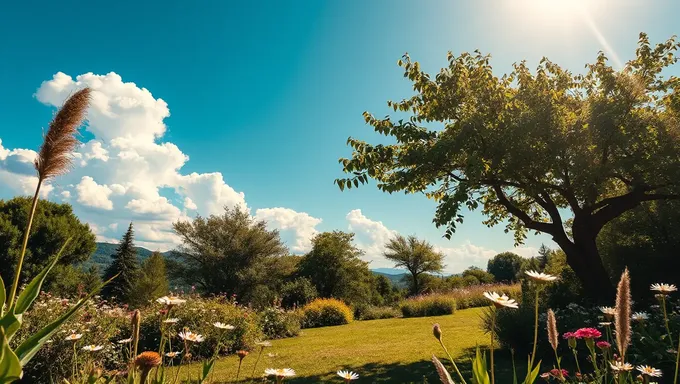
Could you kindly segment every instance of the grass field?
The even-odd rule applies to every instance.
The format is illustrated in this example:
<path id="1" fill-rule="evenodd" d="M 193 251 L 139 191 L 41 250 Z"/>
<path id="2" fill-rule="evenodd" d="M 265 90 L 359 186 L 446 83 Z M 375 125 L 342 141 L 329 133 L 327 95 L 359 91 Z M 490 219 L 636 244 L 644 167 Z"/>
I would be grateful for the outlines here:
<path id="1" fill-rule="evenodd" d="M 421 318 L 357 321 L 348 325 L 304 330 L 299 337 L 273 341 L 273 347 L 265 349 L 254 376 L 260 379 L 265 368 L 293 368 L 297 373 L 296 377 L 285 382 L 296 383 L 343 382 L 334 373 L 341 368 L 357 372 L 362 376 L 355 383 L 422 383 L 425 376 L 430 384 L 439 382 L 430 360 L 433 353 L 443 360 L 445 356 L 432 334 L 432 325 L 437 322 L 442 326 L 445 342 L 454 359 L 462 361 L 461 370 L 469 372 L 469 356 L 476 345 L 488 346 L 488 338 L 480 328 L 481 308 L 459 310 L 453 315 Z M 238 359 L 234 355 L 218 360 L 212 382 L 219 383 L 232 382 L 235 378 Z M 252 352 L 244 361 L 240 378 L 250 379 L 257 353 Z M 191 369 L 198 370 L 200 366 L 194 365 Z M 277 354 L 269 358 L 268 353 Z"/>

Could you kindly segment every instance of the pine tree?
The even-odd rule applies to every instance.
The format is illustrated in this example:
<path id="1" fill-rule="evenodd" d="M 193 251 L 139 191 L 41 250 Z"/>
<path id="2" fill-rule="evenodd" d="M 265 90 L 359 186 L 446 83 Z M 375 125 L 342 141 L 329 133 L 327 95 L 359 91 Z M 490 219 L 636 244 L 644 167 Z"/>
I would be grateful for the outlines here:
<path id="1" fill-rule="evenodd" d="M 543 244 L 541 244 L 541 246 L 538 251 L 539 256 L 537 257 L 541 271 L 546 266 L 550 257 L 552 253 L 552 250 Z"/>
<path id="2" fill-rule="evenodd" d="M 122 239 L 117 249 L 115 254 L 111 256 L 113 261 L 106 270 L 105 275 L 105 281 L 118 274 L 116 278 L 104 287 L 103 294 L 106 297 L 111 298 L 115 297 L 120 302 L 128 303 L 136 283 L 140 270 L 138 262 L 137 255 L 133 240 L 134 235 L 132 222 Z"/>
<path id="3" fill-rule="evenodd" d="M 164 257 L 158 252 L 153 252 L 151 256 L 142 263 L 140 274 L 133 291 L 132 297 L 130 297 L 130 303 L 134 306 L 142 306 L 150 301 L 167 294 L 169 289 L 169 284 L 166 271 L 166 265 Z"/>

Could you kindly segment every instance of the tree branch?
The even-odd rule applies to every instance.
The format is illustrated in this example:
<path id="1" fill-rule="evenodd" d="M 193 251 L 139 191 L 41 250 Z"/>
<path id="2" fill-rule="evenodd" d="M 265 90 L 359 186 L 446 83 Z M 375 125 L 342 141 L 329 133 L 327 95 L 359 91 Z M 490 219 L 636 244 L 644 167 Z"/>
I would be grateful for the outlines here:
<path id="1" fill-rule="evenodd" d="M 556 232 L 553 223 L 546 223 L 535 221 L 525 212 L 510 201 L 503 191 L 501 186 L 497 184 L 492 185 L 500 204 L 504 206 L 510 213 L 520 219 L 524 224 L 528 228 L 553 235 L 554 237 Z M 559 223 L 560 227 L 561 223 Z"/>

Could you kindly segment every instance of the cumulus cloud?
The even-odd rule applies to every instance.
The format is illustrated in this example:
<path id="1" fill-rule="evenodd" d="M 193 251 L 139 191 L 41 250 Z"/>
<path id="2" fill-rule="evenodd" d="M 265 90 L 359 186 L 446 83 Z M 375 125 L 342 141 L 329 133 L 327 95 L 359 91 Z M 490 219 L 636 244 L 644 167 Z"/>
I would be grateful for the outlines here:
<path id="1" fill-rule="evenodd" d="M 97 184 L 92 177 L 87 176 L 83 176 L 80 182 L 76 187 L 77 195 L 77 201 L 85 206 L 107 210 L 113 210 L 113 204 L 109 197 L 112 192 L 108 186 Z"/>
<path id="2" fill-rule="evenodd" d="M 286 238 L 286 232 L 291 232 L 293 239 L 289 243 L 293 252 L 308 252 L 311 248 L 311 239 L 319 232 L 316 228 L 323 220 L 313 217 L 306 213 L 302 212 L 298 212 L 288 208 L 277 207 L 275 208 L 256 209 L 255 218 L 259 220 L 265 220 L 269 226 L 278 229 L 282 232 L 282 237 Z"/>

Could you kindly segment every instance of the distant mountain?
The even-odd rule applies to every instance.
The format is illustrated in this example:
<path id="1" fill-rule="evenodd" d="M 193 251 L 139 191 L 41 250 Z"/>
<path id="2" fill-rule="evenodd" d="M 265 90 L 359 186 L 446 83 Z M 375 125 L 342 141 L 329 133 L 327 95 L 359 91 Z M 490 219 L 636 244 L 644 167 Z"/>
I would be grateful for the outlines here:
<path id="1" fill-rule="evenodd" d="M 82 264 L 83 268 L 88 268 L 93 265 L 96 265 L 99 269 L 99 271 L 103 273 L 112 260 L 111 256 L 115 254 L 118 244 L 98 242 L 97 247 L 90 259 Z M 142 247 L 135 247 L 140 262 L 145 260 L 154 252 Z M 173 258 L 170 252 L 165 252 L 161 254 L 167 259 Z"/>
<path id="2" fill-rule="evenodd" d="M 391 274 L 380 272 L 376 270 L 372 270 L 372 274 L 379 275 L 387 277 L 393 285 L 399 288 L 406 288 L 408 287 L 408 283 L 406 279 L 404 278 L 408 275 L 404 273 L 398 274 Z"/>
<path id="3" fill-rule="evenodd" d="M 376 268 L 371 270 L 374 272 L 378 272 L 382 274 L 391 275 L 403 275 L 407 273 L 407 271 L 402 269 L 390 268 Z"/>

